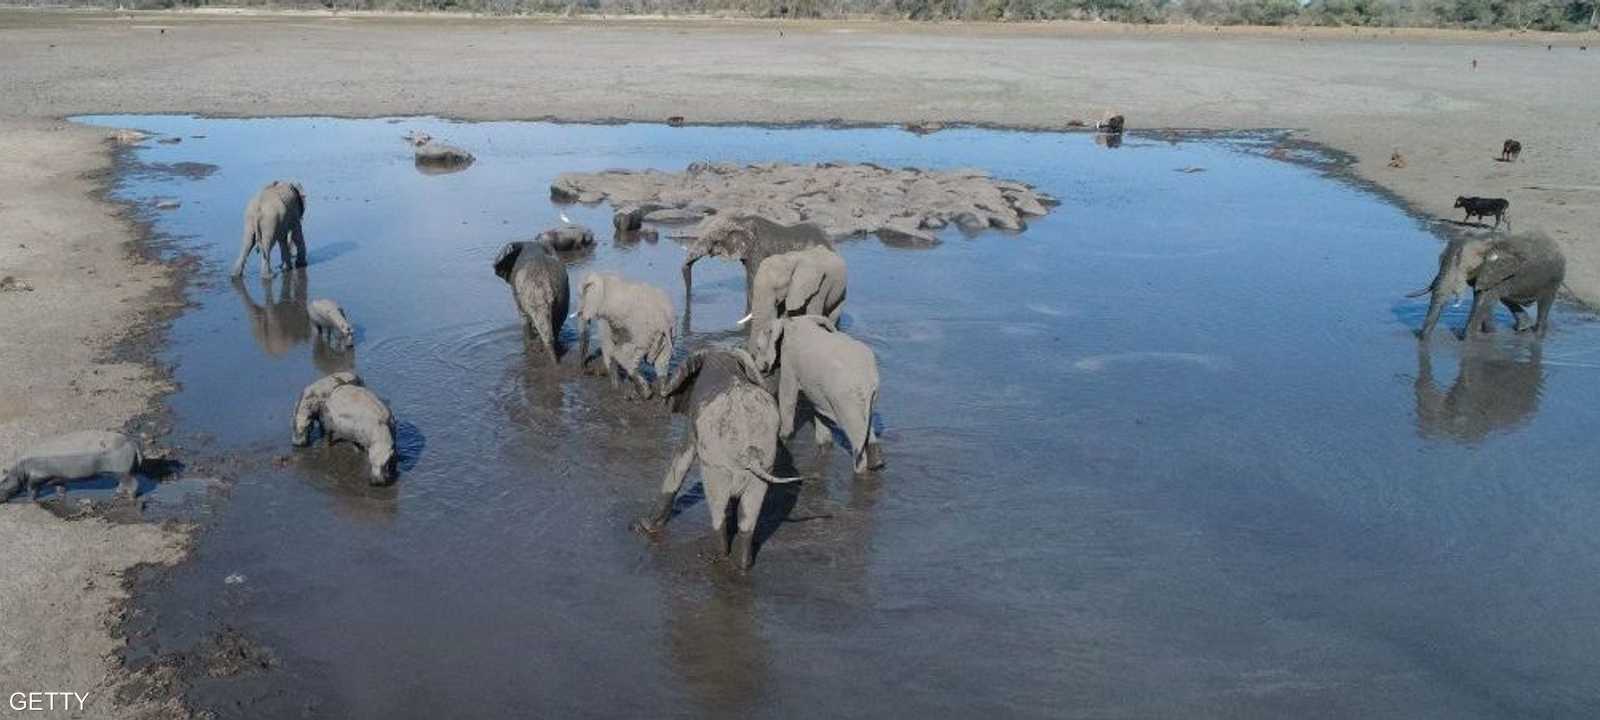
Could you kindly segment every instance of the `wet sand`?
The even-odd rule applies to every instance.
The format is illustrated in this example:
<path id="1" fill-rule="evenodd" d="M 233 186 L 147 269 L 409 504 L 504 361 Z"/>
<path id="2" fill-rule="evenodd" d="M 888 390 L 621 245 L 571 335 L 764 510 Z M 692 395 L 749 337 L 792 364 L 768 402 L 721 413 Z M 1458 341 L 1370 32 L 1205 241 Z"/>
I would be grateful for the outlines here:
<path id="1" fill-rule="evenodd" d="M 1063 128 L 1071 118 L 1094 122 L 1108 109 L 1127 114 L 1131 128 L 1291 128 L 1356 157 L 1355 173 L 1392 191 L 1423 213 L 1455 219 L 1450 203 L 1457 194 L 1509 196 L 1518 229 L 1545 228 L 1568 248 L 1571 291 L 1592 305 L 1600 300 L 1600 249 L 1581 234 L 1596 227 L 1600 150 L 1592 141 L 1600 98 L 1585 92 L 1600 70 L 1600 47 L 1580 53 L 1577 36 L 1327 30 L 1229 30 L 1072 25 L 988 26 L 786 22 L 477 20 L 468 18 L 0 11 L 0 187 L 0 270 L 36 288 L 30 293 L 0 293 L 0 463 L 32 437 L 73 427 L 121 427 L 164 391 L 160 377 L 138 362 L 106 362 L 114 342 L 170 306 L 166 272 L 137 262 L 127 249 L 139 228 L 97 197 L 112 153 L 99 132 L 58 121 L 77 112 L 188 112 L 225 115 L 380 115 L 428 113 L 474 119 L 658 120 L 682 114 L 690 123 L 843 121 L 853 123 L 936 121 Z M 104 679 L 107 638 L 101 620 L 118 594 L 114 575 L 134 562 L 170 560 L 170 536 L 152 527 L 122 528 L 96 522 L 65 525 L 51 542 L 61 555 L 28 554 L 9 571 L 24 580 L 0 587 L 0 635 L 25 652 L 0 655 L 4 689 L 54 686 L 63 678 Z M 25 532 L 42 518 L 35 507 L 0 505 L 0 533 Z M 88 589 L 60 567 L 70 558 L 89 558 L 108 579 Z M 1523 141 L 1522 162 L 1507 165 L 1492 160 L 1506 136 Z M 41 665 L 27 648 L 58 648 L 62 665 Z M 1404 170 L 1384 165 L 1396 148 L 1409 160 Z M 94 551 L 116 532 L 118 554 Z"/>

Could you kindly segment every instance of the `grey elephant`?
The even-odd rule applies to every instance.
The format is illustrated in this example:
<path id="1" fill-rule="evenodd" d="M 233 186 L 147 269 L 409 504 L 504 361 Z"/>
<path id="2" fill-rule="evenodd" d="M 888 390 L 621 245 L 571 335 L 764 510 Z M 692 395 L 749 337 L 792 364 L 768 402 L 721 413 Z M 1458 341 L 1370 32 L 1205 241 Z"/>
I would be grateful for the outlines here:
<path id="1" fill-rule="evenodd" d="M 557 349 L 559 333 L 567 317 L 570 298 L 569 282 L 566 267 L 546 243 L 522 241 L 509 243 L 500 250 L 493 263 L 495 274 L 512 286 L 514 298 L 522 315 L 546 347 L 552 362 L 558 360 Z"/>
<path id="2" fill-rule="evenodd" d="M 709 256 L 735 259 L 743 263 L 746 273 L 746 312 L 752 309 L 750 294 L 754 284 L 754 276 L 763 260 L 777 254 L 819 246 L 832 249 L 832 244 L 824 230 L 814 224 L 782 225 L 760 216 L 743 215 L 714 218 L 706 223 L 699 237 L 690 246 L 682 267 L 686 304 L 692 291 L 692 266 L 703 257 Z"/>
<path id="3" fill-rule="evenodd" d="M 273 181 L 258 192 L 247 206 L 244 216 L 244 228 L 240 251 L 231 271 L 232 276 L 237 277 L 243 274 L 244 264 L 253 250 L 261 252 L 261 273 L 264 278 L 272 275 L 270 255 L 273 248 L 279 248 L 284 267 L 304 267 L 308 261 L 302 222 L 306 203 L 304 189 L 296 182 Z M 294 245 L 294 255 L 291 259 L 290 243 Z"/>
<path id="4" fill-rule="evenodd" d="M 812 408 L 815 437 L 818 446 L 832 441 L 832 433 L 818 418 L 838 428 L 849 441 L 855 472 L 859 473 L 884 466 L 871 418 L 878 399 L 879 379 L 875 355 L 870 347 L 840 331 L 825 317 L 809 315 L 778 319 L 753 334 L 751 340 L 758 369 L 765 373 L 777 372 L 781 438 L 789 437 L 801 419 L 796 417 L 799 408 L 798 397 L 803 395 Z"/>
<path id="5" fill-rule="evenodd" d="M 660 531 L 671 516 L 677 494 L 694 462 L 698 459 L 714 535 L 722 554 L 730 554 L 729 535 L 724 527 L 730 505 L 738 500 L 737 530 L 732 549 L 739 567 L 749 569 L 754 561 L 754 531 L 769 484 L 792 482 L 801 478 L 779 478 L 771 473 L 778 452 L 779 410 L 772 396 L 762 386 L 762 375 L 751 356 L 742 349 L 708 349 L 695 352 L 680 364 L 662 390 L 674 410 L 690 416 L 690 433 L 674 457 L 663 481 L 657 509 L 651 516 L 636 521 L 633 528 L 652 535 Z"/>
<path id="6" fill-rule="evenodd" d="M 1422 436 L 1447 438 L 1466 443 L 1478 443 L 1494 432 L 1515 427 L 1536 415 L 1543 388 L 1542 354 L 1538 343 L 1532 346 L 1529 357 L 1524 361 L 1508 356 L 1491 343 L 1463 345 L 1455 380 L 1447 391 L 1441 392 L 1436 384 L 1430 353 L 1425 345 L 1417 344 L 1418 374 L 1414 384 L 1415 409 L 1417 428 Z"/>
<path id="7" fill-rule="evenodd" d="M 339 346 L 345 349 L 353 348 L 354 342 L 354 330 L 342 307 L 331 299 L 318 299 L 310 302 L 307 307 L 309 321 L 319 338 L 325 337 L 331 340 L 336 340 Z"/>
<path id="8" fill-rule="evenodd" d="M 566 223 L 544 231 L 535 236 L 535 241 L 547 244 L 554 250 L 564 252 L 582 250 L 590 248 L 595 244 L 595 237 L 593 232 L 586 226 L 570 223 Z"/>
<path id="9" fill-rule="evenodd" d="M 42 441 L 29 448 L 12 466 L 0 474 L 0 504 L 26 488 L 33 499 L 37 499 L 41 486 L 55 483 L 63 496 L 66 492 L 66 484 L 71 481 L 91 478 L 102 473 L 119 474 L 119 494 L 131 499 L 138 489 L 135 474 L 143 464 L 142 451 L 135 441 L 119 433 L 103 431 L 80 431 L 62 435 Z"/>
<path id="10" fill-rule="evenodd" d="M 1551 307 L 1564 280 L 1566 263 L 1563 253 L 1551 238 L 1539 233 L 1528 233 L 1506 237 L 1475 238 L 1457 237 L 1448 243 L 1439 256 L 1439 270 L 1429 286 L 1407 295 L 1407 297 L 1431 296 L 1428 310 L 1418 336 L 1426 340 L 1435 326 L 1445 303 L 1469 286 L 1473 289 L 1472 309 L 1462 338 L 1493 330 L 1493 305 L 1499 302 L 1512 312 L 1516 331 L 1533 331 L 1541 338 L 1547 333 Z M 1530 327 L 1526 322 L 1525 305 L 1537 303 L 1537 319 Z"/>
<path id="11" fill-rule="evenodd" d="M 629 281 L 613 273 L 592 273 L 585 276 L 580 286 L 578 309 L 581 364 L 588 365 L 588 332 L 590 323 L 595 322 L 600 347 L 601 369 L 616 387 L 618 368 L 636 385 L 640 398 L 649 398 L 653 391 L 638 369 L 642 361 L 653 366 L 658 383 L 666 378 L 674 342 L 674 309 L 665 292 L 651 285 Z"/>
<path id="12" fill-rule="evenodd" d="M 297 268 L 284 273 L 263 285 L 263 304 L 256 304 L 242 278 L 233 278 L 231 284 L 243 304 L 253 337 L 262 351 L 272 355 L 281 355 L 310 338 L 311 330 L 306 297 L 306 270 Z M 274 296 L 273 282 L 281 282 Z"/>
<path id="13" fill-rule="evenodd" d="M 751 322 L 752 335 L 779 317 L 806 315 L 823 315 L 836 325 L 841 315 L 847 287 L 847 269 L 844 260 L 831 249 L 821 245 L 770 256 L 760 263 L 751 285 L 751 310 L 739 323 Z"/>
<path id="14" fill-rule="evenodd" d="M 321 424 L 325 442 L 330 445 L 341 440 L 353 443 L 365 450 L 369 468 L 369 483 L 376 486 L 390 482 L 396 477 L 397 459 L 394 440 L 394 419 L 388 406 L 365 386 L 357 373 L 347 371 L 329 375 L 307 386 L 301 394 L 294 413 L 292 443 L 297 446 L 309 445 L 309 435 L 312 424 Z"/>

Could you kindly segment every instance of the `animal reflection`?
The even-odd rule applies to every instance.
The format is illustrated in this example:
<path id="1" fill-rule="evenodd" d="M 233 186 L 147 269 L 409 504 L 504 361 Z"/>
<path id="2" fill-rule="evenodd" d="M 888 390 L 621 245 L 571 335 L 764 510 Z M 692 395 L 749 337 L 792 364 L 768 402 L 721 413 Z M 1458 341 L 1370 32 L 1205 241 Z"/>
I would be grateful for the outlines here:
<path id="1" fill-rule="evenodd" d="M 673 668 L 699 704 L 703 717 L 746 717 L 751 714 L 769 680 L 771 660 L 769 650 L 759 631 L 753 594 L 750 588 L 719 583 L 707 588 L 708 597 L 688 597 L 680 593 L 666 593 L 669 600 L 668 638 Z"/>
<path id="2" fill-rule="evenodd" d="M 1431 356 L 1426 347 L 1418 346 L 1418 372 L 1414 387 L 1418 430 L 1424 437 L 1449 439 L 1469 443 L 1481 441 L 1493 432 L 1517 427 L 1531 418 L 1537 411 L 1543 384 L 1543 375 L 1540 350 L 1536 344 L 1527 359 L 1518 360 L 1491 346 L 1463 347 L 1456 379 L 1447 391 L 1441 392 L 1435 382 Z"/>
<path id="3" fill-rule="evenodd" d="M 232 280 L 233 287 L 243 304 L 250 323 L 251 332 L 258 346 L 269 355 L 278 356 L 307 341 L 311 335 L 311 326 L 307 311 L 306 270 L 295 268 L 263 281 L 263 304 L 257 304 L 242 279 L 237 277 Z"/>

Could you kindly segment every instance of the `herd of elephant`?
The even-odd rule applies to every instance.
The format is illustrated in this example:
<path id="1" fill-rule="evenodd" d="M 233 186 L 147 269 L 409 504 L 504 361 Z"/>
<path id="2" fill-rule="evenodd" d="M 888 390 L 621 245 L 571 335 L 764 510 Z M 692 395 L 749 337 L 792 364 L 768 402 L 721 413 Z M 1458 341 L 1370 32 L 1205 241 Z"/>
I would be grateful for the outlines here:
<path id="1" fill-rule="evenodd" d="M 565 255 L 594 245 L 593 232 L 570 223 L 504 246 L 493 259 L 493 272 L 510 286 L 518 311 L 553 361 L 558 357 L 560 332 L 568 318 L 578 319 L 579 368 L 608 376 L 614 388 L 626 377 L 631 398 L 658 396 L 690 419 L 690 433 L 667 467 L 655 511 L 633 524 L 635 529 L 653 536 L 668 522 L 688 471 L 698 460 L 714 532 L 723 553 L 747 570 L 754 561 L 754 529 L 769 485 L 797 480 L 773 475 L 779 441 L 810 419 L 819 445 L 833 441 L 835 429 L 847 445 L 857 474 L 883 466 L 872 418 L 880 388 L 874 351 L 839 328 L 847 286 L 847 267 L 824 232 L 812 224 L 783 225 L 752 215 L 713 218 L 692 244 L 682 268 L 686 301 L 692 291 L 692 265 L 707 256 L 739 260 L 745 267 L 748 335 L 744 347 L 708 347 L 694 351 L 672 369 L 677 314 L 664 290 L 607 272 L 587 273 L 579 284 L 577 310 L 569 315 L 570 287 Z M 1518 332 L 1530 331 L 1542 338 L 1548 329 L 1550 309 L 1565 277 L 1565 258 L 1553 240 L 1539 233 L 1453 238 L 1442 251 L 1432 284 L 1408 297 L 1431 296 L 1418 336 L 1425 340 L 1436 326 L 1445 303 L 1471 286 L 1474 296 L 1463 339 L 1492 331 L 1494 304 L 1510 309 Z M 393 414 L 354 371 L 345 370 L 324 376 L 303 390 L 293 416 L 293 443 L 304 446 L 318 425 L 326 442 L 348 441 L 367 454 L 369 482 L 390 483 L 397 473 Z M 142 456 L 137 443 L 117 433 L 93 431 L 67 434 L 38 444 L 0 475 L 0 503 L 27 487 L 36 498 L 40 486 L 109 473 L 121 475 L 123 493 L 132 495 Z M 307 197 L 298 183 L 275 181 L 262 188 L 247 205 L 242 245 L 230 273 L 239 278 L 250 255 L 260 253 L 263 276 L 273 275 L 271 254 L 279 251 L 285 267 L 305 267 L 307 254 L 302 224 Z M 304 306 L 311 326 L 342 350 L 354 346 L 354 329 L 339 304 L 322 298 Z M 636 216 L 619 211 L 613 219 L 619 236 L 642 231 Z M 591 368 L 588 344 L 591 323 L 599 339 L 598 368 Z M 724 525 L 736 500 L 737 521 L 731 538 Z M 1527 321 L 1528 305 L 1537 305 L 1536 320 Z M 646 364 L 653 370 L 653 384 L 640 369 Z"/>
<path id="2" fill-rule="evenodd" d="M 848 446 L 857 474 L 883 466 L 872 416 L 878 399 L 878 366 L 872 349 L 838 328 L 847 289 L 847 268 L 823 230 L 811 224 L 784 226 L 755 215 L 717 218 L 700 234 L 683 266 L 686 299 L 692 290 L 692 265 L 706 256 L 739 259 L 747 270 L 746 346 L 699 348 L 671 369 L 678 320 L 672 301 L 663 289 L 607 272 L 587 273 L 578 285 L 576 311 L 568 314 L 572 292 L 565 258 L 594 244 L 594 232 L 568 223 L 502 247 L 492 262 L 493 272 L 508 284 L 524 322 L 554 363 L 559 357 L 561 329 L 570 318 L 578 319 L 579 368 L 607 376 L 616 390 L 625 377 L 628 396 L 640 400 L 657 396 L 690 419 L 689 434 L 667 468 L 656 511 L 634 524 L 635 529 L 654 536 L 671 517 L 676 498 L 691 467 L 698 462 L 714 532 L 723 552 L 747 570 L 753 563 L 755 526 L 769 485 L 799 480 L 773 475 L 780 441 L 809 419 L 819 446 L 833 442 L 835 430 Z M 365 450 L 369 482 L 382 485 L 396 478 L 394 414 L 354 371 L 345 370 L 327 375 L 303 389 L 293 416 L 293 444 L 306 445 L 319 425 L 325 442 L 347 441 Z M 265 186 L 247 206 L 243 242 L 231 274 L 238 277 L 252 254 L 261 254 L 263 275 L 272 275 L 271 255 L 278 251 L 286 268 L 305 266 L 304 191 L 298 184 L 279 181 Z M 316 299 L 306 305 L 310 325 L 340 348 L 351 348 L 355 334 L 343 310 L 332 300 Z M 615 221 L 619 233 L 640 231 L 631 215 L 619 212 Z M 598 340 L 597 358 L 589 355 L 590 326 Z M 729 509 L 737 507 L 734 533 L 725 528 Z"/>

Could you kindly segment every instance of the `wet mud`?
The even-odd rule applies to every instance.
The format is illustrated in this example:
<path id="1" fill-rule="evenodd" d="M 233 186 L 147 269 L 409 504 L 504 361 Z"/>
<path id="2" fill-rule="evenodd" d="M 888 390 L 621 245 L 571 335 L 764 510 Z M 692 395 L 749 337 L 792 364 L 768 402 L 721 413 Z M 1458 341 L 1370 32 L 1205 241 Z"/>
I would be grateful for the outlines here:
<path id="1" fill-rule="evenodd" d="M 949 129 L 923 137 L 902 131 L 404 121 L 474 150 L 469 171 L 425 176 L 385 120 L 234 120 L 141 116 L 80 119 L 192 139 L 135 149 L 141 163 L 215 165 L 207 174 L 126 174 L 117 195 L 178 200 L 153 226 L 193 256 L 189 311 L 173 321 L 162 358 L 182 388 L 169 399 L 170 446 L 228 468 L 230 490 L 215 502 L 189 562 L 135 583 L 128 660 L 181 687 L 187 704 L 222 717 L 436 717 L 513 710 L 546 716 L 973 717 L 1587 716 L 1600 710 L 1600 628 L 1591 606 L 1600 585 L 1600 488 L 1590 482 L 1600 325 L 1563 303 L 1541 348 L 1511 331 L 1468 345 L 1440 333 L 1421 349 L 1413 337 L 1426 305 L 1402 298 L 1437 269 L 1434 228 L 1367 189 L 1327 176 L 1337 159 L 1276 160 L 1277 137 L 1128 137 L 1113 152 L 1087 135 Z M 939 231 L 939 247 L 903 250 L 869 238 L 840 244 L 851 275 L 843 328 L 872 347 L 880 362 L 884 470 L 855 479 L 843 450 L 814 447 L 805 428 L 788 445 L 794 471 L 817 478 L 769 494 L 756 570 L 742 577 L 713 551 L 697 490 L 654 543 L 627 528 L 649 509 L 685 424 L 657 404 L 628 402 L 605 381 L 582 375 L 570 350 L 552 367 L 489 265 L 500 245 L 558 224 L 560 211 L 593 228 L 610 228 L 610 207 L 551 204 L 548 189 L 559 175 L 617 168 L 673 170 L 698 162 L 870 162 L 884 167 L 981 168 L 1065 200 L 1019 233 Z M 677 352 L 742 340 L 743 271 L 732 262 L 702 261 L 690 305 L 683 304 L 680 246 L 663 233 L 657 242 L 610 239 L 568 261 L 571 274 L 607 270 L 666 288 L 687 328 Z M 289 448 L 290 418 L 299 389 L 321 375 L 353 366 L 395 411 L 401 465 L 393 487 L 367 487 L 361 454 L 346 446 Z M 305 185 L 310 267 L 262 282 L 252 271 L 237 286 L 224 279 L 248 197 L 272 178 Z M 330 352 L 296 318 L 305 301 L 335 298 L 357 326 L 353 352 Z M 1445 312 L 1446 328 L 1465 323 L 1463 306 Z"/>

